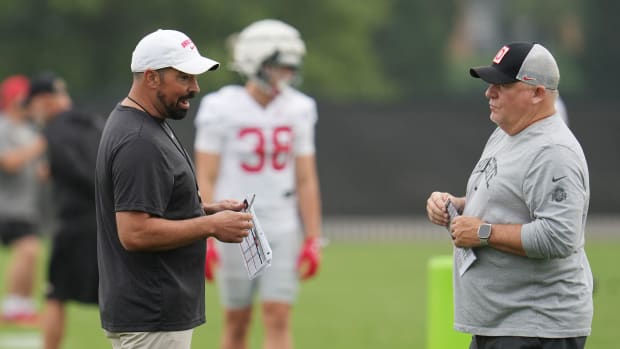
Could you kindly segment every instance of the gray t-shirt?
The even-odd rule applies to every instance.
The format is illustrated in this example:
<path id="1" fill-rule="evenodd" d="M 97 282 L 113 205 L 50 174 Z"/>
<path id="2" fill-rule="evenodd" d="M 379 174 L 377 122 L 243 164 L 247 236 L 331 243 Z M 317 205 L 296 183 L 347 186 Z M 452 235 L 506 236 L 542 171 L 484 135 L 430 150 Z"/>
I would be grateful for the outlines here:
<path id="1" fill-rule="evenodd" d="M 16 220 L 31 223 L 37 223 L 39 218 L 39 213 L 37 200 L 40 190 L 40 182 L 37 176 L 37 171 L 38 161 L 31 161 L 15 172 L 10 173 L 0 168 L 0 219 L 7 220 Z M 15 122 L 0 114 L 0 154 L 30 145 L 35 141 L 38 134 L 29 124 Z"/>
<path id="2" fill-rule="evenodd" d="M 584 234 L 590 194 L 588 168 L 581 146 L 558 114 L 537 122 L 516 135 L 510 136 L 498 127 L 490 137 L 481 156 L 468 181 L 464 215 L 477 217 L 492 224 L 522 224 L 521 237 L 527 257 L 502 252 L 491 247 L 475 248 L 478 259 L 462 277 L 454 273 L 455 298 L 455 329 L 477 335 L 494 336 L 520 336 L 553 338 L 585 336 L 590 334 L 593 311 L 592 295 L 593 283 L 590 267 L 584 248 L 585 241 Z"/>

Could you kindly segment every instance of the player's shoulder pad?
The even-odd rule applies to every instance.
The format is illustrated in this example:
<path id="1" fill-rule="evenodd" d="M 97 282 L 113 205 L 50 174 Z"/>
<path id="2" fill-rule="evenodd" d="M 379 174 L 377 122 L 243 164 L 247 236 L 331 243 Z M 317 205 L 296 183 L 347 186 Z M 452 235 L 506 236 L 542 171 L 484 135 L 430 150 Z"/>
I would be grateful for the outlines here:
<path id="1" fill-rule="evenodd" d="M 316 108 L 315 107 L 316 103 L 314 99 L 311 97 L 296 89 L 292 88 L 288 88 L 287 90 L 286 88 L 286 94 L 287 98 L 292 100 L 297 104 L 301 106 L 310 107 Z"/>
<path id="2" fill-rule="evenodd" d="M 305 120 L 314 123 L 318 119 L 317 111 L 317 107 L 315 99 L 293 88 L 286 89 L 286 96 L 289 107 L 290 105 L 294 109 L 294 113 L 298 115 Z"/>

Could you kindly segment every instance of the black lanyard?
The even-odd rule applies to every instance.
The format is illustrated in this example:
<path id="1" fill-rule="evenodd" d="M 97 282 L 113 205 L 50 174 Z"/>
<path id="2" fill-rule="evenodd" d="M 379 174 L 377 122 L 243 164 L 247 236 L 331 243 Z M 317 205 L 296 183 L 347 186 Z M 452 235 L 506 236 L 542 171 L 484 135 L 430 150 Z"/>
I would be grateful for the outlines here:
<path id="1" fill-rule="evenodd" d="M 155 119 L 158 123 L 160 127 L 167 137 L 173 144 L 178 151 L 179 151 L 186 161 L 192 173 L 198 197 L 200 204 L 202 201 L 199 192 L 199 187 L 197 181 L 194 167 L 187 153 L 182 145 L 179 140 L 171 126 L 166 123 L 165 119 L 161 119 L 154 116 L 149 113 L 143 106 L 130 96 L 127 96 L 128 99 L 137 105 L 149 116 Z"/>

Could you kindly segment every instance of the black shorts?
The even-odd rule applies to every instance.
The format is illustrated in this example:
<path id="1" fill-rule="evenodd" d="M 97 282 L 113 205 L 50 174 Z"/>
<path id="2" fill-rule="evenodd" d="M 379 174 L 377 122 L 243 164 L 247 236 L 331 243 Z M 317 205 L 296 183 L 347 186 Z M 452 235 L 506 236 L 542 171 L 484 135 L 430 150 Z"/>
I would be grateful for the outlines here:
<path id="1" fill-rule="evenodd" d="M 14 220 L 0 219 L 0 240 L 3 245 L 10 245 L 17 240 L 24 237 L 31 236 L 38 236 L 38 228 L 37 224 L 21 220 Z"/>
<path id="2" fill-rule="evenodd" d="M 98 279 L 97 252 L 97 239 L 95 231 L 84 231 L 80 234 L 74 233 L 69 234 L 61 232 L 52 238 L 52 248 L 49 262 L 46 292 L 46 298 L 61 301 L 75 301 L 90 304 L 98 304 Z"/>
<path id="3" fill-rule="evenodd" d="M 516 337 L 508 336 L 493 337 L 489 336 L 472 336 L 472 340 L 469 349 L 553 349 L 584 349 L 587 337 L 555 338 Z"/>

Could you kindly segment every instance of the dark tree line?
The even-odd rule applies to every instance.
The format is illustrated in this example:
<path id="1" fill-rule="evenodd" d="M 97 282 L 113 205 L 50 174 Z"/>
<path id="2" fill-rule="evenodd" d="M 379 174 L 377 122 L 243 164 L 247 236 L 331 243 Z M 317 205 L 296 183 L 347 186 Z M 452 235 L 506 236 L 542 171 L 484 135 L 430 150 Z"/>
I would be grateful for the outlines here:
<path id="1" fill-rule="evenodd" d="M 43 69 L 54 69 L 67 78 L 74 94 L 88 98 L 107 98 L 127 89 L 130 79 L 129 65 L 132 49 L 143 35 L 158 28 L 174 28 L 188 33 L 204 54 L 226 62 L 230 61 L 226 46 L 226 37 L 256 19 L 271 17 L 284 20 L 299 28 L 310 52 L 304 64 L 304 90 L 320 98 L 337 102 L 360 101 L 392 101 L 405 98 L 433 96 L 461 91 L 454 86 L 453 68 L 447 54 L 460 11 L 473 0 L 436 1 L 408 0 L 371 0 L 360 2 L 349 0 L 272 0 L 260 1 L 238 0 L 155 0 L 143 1 L 109 0 L 1 0 L 0 5 L 0 78 L 15 73 L 32 74 Z M 552 0 L 545 2 L 527 0 L 510 7 L 504 4 L 502 17 L 529 14 L 546 40 L 556 43 L 561 41 L 557 34 L 567 14 L 576 18 L 582 38 L 583 47 L 563 49 L 559 43 L 560 56 L 571 57 L 565 73 L 568 88 L 580 93 L 578 85 L 589 84 L 612 87 L 613 76 L 606 67 L 613 67 L 620 47 L 614 42 L 616 20 L 611 18 L 619 4 L 610 0 Z M 223 70 L 200 81 L 206 88 L 211 89 L 236 80 L 236 74 Z M 462 73 L 463 67 L 458 66 L 458 74 Z"/>

